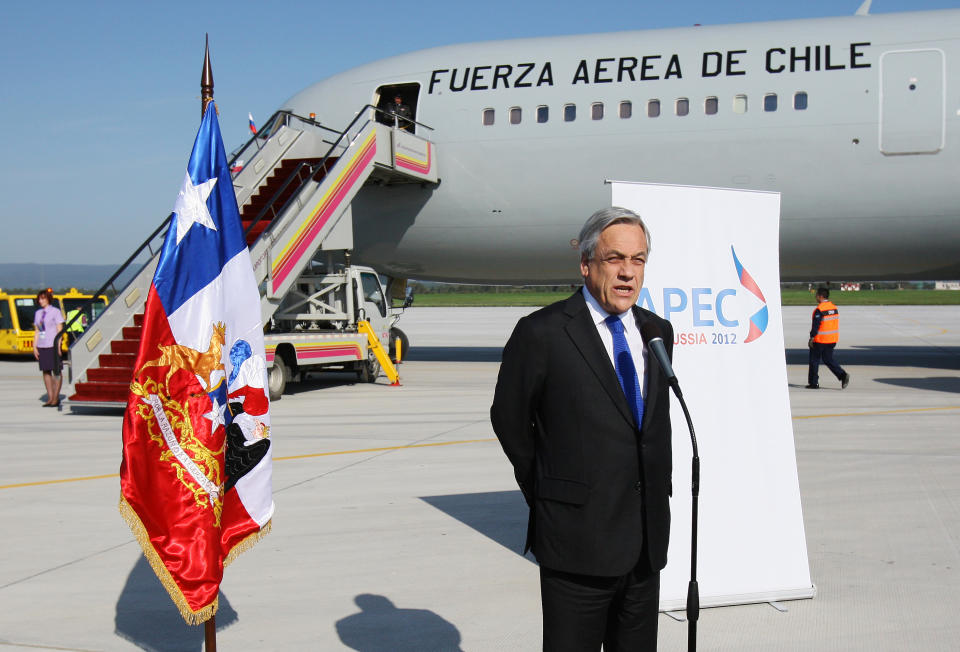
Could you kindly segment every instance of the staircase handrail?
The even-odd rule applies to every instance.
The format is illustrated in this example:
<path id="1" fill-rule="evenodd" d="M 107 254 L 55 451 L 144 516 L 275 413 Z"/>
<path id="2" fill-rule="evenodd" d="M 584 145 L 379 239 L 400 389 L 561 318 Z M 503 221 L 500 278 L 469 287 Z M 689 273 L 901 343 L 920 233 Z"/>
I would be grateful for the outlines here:
<path id="1" fill-rule="evenodd" d="M 92 298 L 83 303 L 73 318 L 66 322 L 63 328 L 55 337 L 54 350 L 59 354 L 62 337 L 69 331 L 71 325 L 84 314 L 87 309 L 97 302 L 100 295 L 105 293 L 108 288 L 113 288 L 115 298 L 121 295 L 126 285 L 118 291 L 114 285 L 114 281 L 124 273 L 131 264 L 144 250 L 150 248 L 151 260 L 156 253 L 150 245 L 154 239 L 168 228 L 174 215 L 172 211 L 167 217 L 155 230 L 135 251 L 93 295 Z M 89 329 L 107 311 L 101 311 L 86 328 Z M 149 264 L 149 260 L 141 266 L 139 271 Z M 127 285 L 137 277 L 134 273 Z"/>
<path id="2" fill-rule="evenodd" d="M 311 178 L 316 174 L 317 170 L 323 168 L 327 162 L 358 122 L 363 121 L 363 124 L 358 131 L 362 130 L 371 120 L 367 114 L 367 109 L 371 109 L 377 114 L 388 116 L 394 115 L 371 104 L 365 104 L 356 115 L 349 125 L 341 132 L 337 132 L 339 136 L 330 147 L 322 159 L 313 165 L 303 161 L 298 164 L 247 227 L 244 232 L 245 236 L 261 221 L 265 218 L 268 212 L 272 212 L 271 225 L 259 236 L 261 237 L 272 228 L 272 218 L 284 213 L 297 196 L 295 192 L 283 205 L 278 211 L 273 207 L 274 203 L 296 179 L 299 183 L 300 188 Z M 412 123 L 431 131 L 435 129 L 429 126 L 411 119 L 406 119 Z M 309 167 L 309 173 L 305 179 L 301 178 L 300 174 L 304 167 Z"/>
<path id="3" fill-rule="evenodd" d="M 113 286 L 116 279 L 125 272 L 130 265 L 170 223 L 174 213 L 170 213 L 156 229 L 93 295 L 93 297 L 82 304 L 76 315 L 65 323 L 63 329 L 56 337 L 57 352 L 63 334 L 69 331 L 70 327 L 107 289 L 112 288 L 116 296 L 120 295 L 126 286 L 119 291 Z M 257 135 L 253 135 L 243 146 L 231 155 L 228 165 L 231 169 L 234 163 L 243 152 L 247 150 L 252 143 L 258 143 L 258 151 L 261 147 L 259 139 L 263 139 L 262 133 L 266 132 L 271 135 L 281 126 L 290 124 L 294 119 L 310 126 L 328 131 L 339 136 L 340 132 L 322 125 L 314 120 L 300 116 L 289 111 L 278 110 L 267 121 Z M 88 326 L 88 330 L 100 318 L 98 314 Z M 151 258 L 156 253 L 150 248 Z"/>
<path id="4" fill-rule="evenodd" d="M 324 125 L 314 119 L 304 117 L 287 110 L 277 110 L 249 140 L 230 154 L 228 162 L 229 169 L 233 170 L 236 161 L 241 160 L 245 152 L 253 146 L 259 151 L 281 126 L 290 126 L 292 122 L 296 121 L 308 127 L 326 131 L 339 136 L 340 132 Z M 239 174 L 239 169 L 233 175 Z"/>
<path id="5" fill-rule="evenodd" d="M 234 162 L 255 142 L 259 151 L 263 132 L 267 132 L 267 140 L 282 126 L 290 125 L 293 119 L 313 128 L 317 128 L 338 135 L 321 161 L 312 165 L 301 162 L 250 225 L 244 230 L 244 236 L 264 217 L 278 196 L 282 193 L 305 166 L 309 166 L 310 172 L 307 179 L 312 178 L 318 169 L 325 165 L 333 153 L 360 120 L 365 120 L 362 129 L 371 121 L 366 115 L 367 109 L 371 109 L 377 114 L 388 116 L 394 115 L 371 104 L 366 104 L 356 115 L 346 129 L 341 132 L 325 126 L 313 119 L 304 117 L 287 110 L 278 110 L 267 120 L 262 129 L 231 155 L 227 165 L 232 169 Z M 124 273 L 131 264 L 145 249 L 150 248 L 151 258 L 156 254 L 150 246 L 154 239 L 169 226 L 174 215 L 172 211 L 155 230 L 93 295 L 64 326 L 55 338 L 54 350 L 59 353 L 62 337 L 68 332 L 70 327 L 108 288 L 113 288 L 115 297 L 121 295 L 126 286 L 117 292 L 113 282 Z M 278 213 L 282 214 L 296 197 L 295 193 L 283 206 Z M 426 129 L 433 131 L 431 126 L 406 118 L 410 122 Z M 95 317 L 87 328 L 91 328 L 105 311 Z M 134 280 L 136 275 L 133 275 L 128 284 Z M 301 179 L 300 183 L 301 187 L 306 181 Z M 149 264 L 148 260 L 140 269 Z"/>

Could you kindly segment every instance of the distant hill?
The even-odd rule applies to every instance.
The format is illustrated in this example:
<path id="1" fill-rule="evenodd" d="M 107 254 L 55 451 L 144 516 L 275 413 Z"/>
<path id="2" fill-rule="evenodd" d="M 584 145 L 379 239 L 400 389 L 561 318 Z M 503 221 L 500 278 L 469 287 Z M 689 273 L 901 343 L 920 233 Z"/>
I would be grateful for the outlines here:
<path id="1" fill-rule="evenodd" d="M 27 263 L 0 263 L 0 287 L 4 290 L 22 289 L 37 290 L 47 287 L 57 290 L 75 287 L 82 290 L 93 291 L 101 287 L 106 280 L 117 270 L 119 264 L 94 265 Z M 129 280 L 131 274 L 126 274 L 124 278 L 119 279 L 118 290 Z"/>

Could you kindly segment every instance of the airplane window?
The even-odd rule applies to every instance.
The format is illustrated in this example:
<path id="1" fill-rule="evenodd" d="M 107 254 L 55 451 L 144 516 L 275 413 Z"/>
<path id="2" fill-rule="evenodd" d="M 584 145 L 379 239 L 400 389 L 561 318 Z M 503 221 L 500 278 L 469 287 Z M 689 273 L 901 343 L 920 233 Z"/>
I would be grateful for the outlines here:
<path id="1" fill-rule="evenodd" d="M 576 120 L 576 104 L 565 104 L 564 107 L 564 121 L 570 122 Z"/>
<path id="2" fill-rule="evenodd" d="M 490 126 L 494 124 L 494 118 L 495 112 L 493 108 L 488 108 L 483 110 L 482 115 L 482 124 L 485 126 Z"/>
<path id="3" fill-rule="evenodd" d="M 709 97 L 705 99 L 704 108 L 705 114 L 710 115 L 717 114 L 718 110 L 718 101 L 717 97 Z"/>
<path id="4" fill-rule="evenodd" d="M 547 123 L 549 116 L 549 110 L 548 106 L 542 105 L 537 107 L 537 123 Z"/>
<path id="5" fill-rule="evenodd" d="M 733 109 L 734 113 L 742 114 L 747 112 L 747 96 L 743 94 L 739 94 L 734 97 L 733 104 Z"/>
<path id="6" fill-rule="evenodd" d="M 622 119 L 627 119 L 632 117 L 632 102 L 628 101 L 621 101 L 619 107 L 619 117 Z"/>
<path id="7" fill-rule="evenodd" d="M 653 99 L 648 101 L 647 110 L 647 115 L 652 118 L 660 116 L 660 101 L 657 99 Z"/>
<path id="8" fill-rule="evenodd" d="M 777 95 L 773 93 L 764 96 L 764 111 L 771 112 L 777 110 Z"/>
<path id="9" fill-rule="evenodd" d="M 591 120 L 599 120 L 603 119 L 604 113 L 604 107 L 603 103 L 593 103 L 591 106 Z"/>
<path id="10" fill-rule="evenodd" d="M 521 107 L 512 107 L 509 111 L 509 124 L 520 124 L 521 120 Z"/>
<path id="11" fill-rule="evenodd" d="M 794 108 L 797 110 L 806 110 L 808 105 L 808 98 L 806 92 L 797 92 L 794 96 Z"/>
<path id="12" fill-rule="evenodd" d="M 677 98 L 675 105 L 675 114 L 678 116 L 685 116 L 689 114 L 689 98 Z"/>

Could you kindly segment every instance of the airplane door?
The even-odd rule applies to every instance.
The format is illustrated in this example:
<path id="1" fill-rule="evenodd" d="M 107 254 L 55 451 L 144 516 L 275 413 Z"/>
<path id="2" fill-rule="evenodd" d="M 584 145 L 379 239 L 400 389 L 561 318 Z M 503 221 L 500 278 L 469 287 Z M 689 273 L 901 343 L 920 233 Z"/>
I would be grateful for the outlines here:
<path id="1" fill-rule="evenodd" d="M 941 50 L 892 51 L 880 56 L 880 150 L 885 154 L 910 154 L 935 153 L 943 149 L 945 134 L 944 99 L 945 95 L 944 54 Z"/>

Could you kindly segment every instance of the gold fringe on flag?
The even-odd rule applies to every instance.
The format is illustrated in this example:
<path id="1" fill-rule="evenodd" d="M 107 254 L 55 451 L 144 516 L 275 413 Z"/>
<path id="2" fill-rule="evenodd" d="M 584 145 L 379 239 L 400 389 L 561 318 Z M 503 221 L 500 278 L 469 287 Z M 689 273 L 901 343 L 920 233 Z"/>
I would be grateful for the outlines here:
<path id="1" fill-rule="evenodd" d="M 244 539 L 236 544 L 229 552 L 225 558 L 223 563 L 225 567 L 229 566 L 235 559 L 245 552 L 249 550 L 262 538 L 272 530 L 272 518 L 256 532 L 249 535 Z"/>
<path id="2" fill-rule="evenodd" d="M 214 616 L 218 608 L 219 594 L 211 604 L 197 611 L 193 611 L 188 604 L 183 594 L 150 542 L 149 536 L 139 517 L 135 511 L 121 494 L 118 507 L 121 514 L 139 543 L 146 558 L 188 625 L 200 625 Z M 255 541 L 246 546 L 249 537 L 238 545 L 245 545 L 248 549 Z"/>

